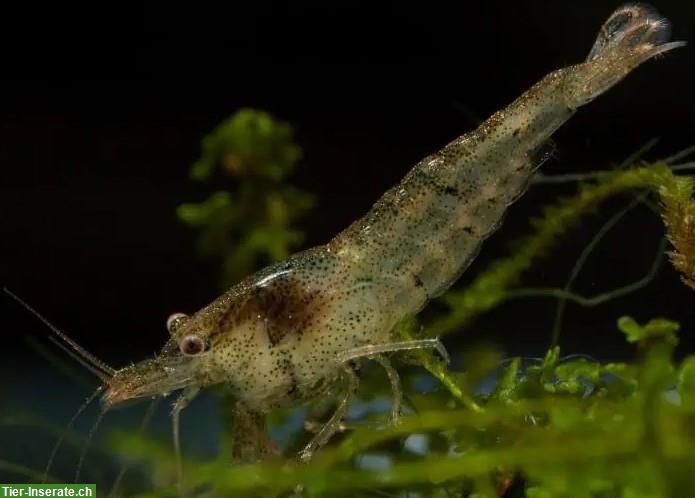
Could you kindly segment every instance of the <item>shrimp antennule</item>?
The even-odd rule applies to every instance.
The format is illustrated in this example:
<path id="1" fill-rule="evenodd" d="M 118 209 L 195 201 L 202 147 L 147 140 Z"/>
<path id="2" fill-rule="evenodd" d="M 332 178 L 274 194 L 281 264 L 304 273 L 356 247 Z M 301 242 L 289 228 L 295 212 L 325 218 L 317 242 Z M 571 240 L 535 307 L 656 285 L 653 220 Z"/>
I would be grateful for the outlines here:
<path id="1" fill-rule="evenodd" d="M 75 360 L 79 362 L 102 380 L 106 381 L 115 374 L 115 370 L 97 358 L 61 331 L 21 298 L 6 288 L 2 288 L 4 292 L 43 323 L 60 339 L 66 344 L 64 345 L 54 339 L 55 343 L 62 347 L 62 349 L 70 354 Z"/>
<path id="2" fill-rule="evenodd" d="M 86 369 L 96 376 L 106 384 L 109 384 L 113 374 L 103 370 L 94 365 L 81 356 L 72 349 L 61 342 L 53 336 L 49 336 L 48 339 Z"/>

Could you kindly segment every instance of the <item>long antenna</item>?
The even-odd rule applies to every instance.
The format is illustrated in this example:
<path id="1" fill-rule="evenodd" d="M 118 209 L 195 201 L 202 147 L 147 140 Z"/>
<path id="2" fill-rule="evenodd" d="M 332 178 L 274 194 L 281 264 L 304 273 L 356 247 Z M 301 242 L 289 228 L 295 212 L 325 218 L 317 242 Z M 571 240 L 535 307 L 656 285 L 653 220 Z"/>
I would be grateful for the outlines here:
<path id="1" fill-rule="evenodd" d="M 82 449 L 75 474 L 73 483 L 78 483 L 80 479 L 81 472 L 89 447 L 102 419 L 106 413 L 106 409 L 102 409 L 102 410 L 97 417 L 93 425 L 88 434 Z"/>
<path id="2" fill-rule="evenodd" d="M 48 339 L 86 369 L 96 376 L 106 384 L 108 384 L 112 376 L 98 368 L 97 366 L 93 365 L 79 355 L 74 351 L 54 337 L 49 335 Z"/>
<path id="3" fill-rule="evenodd" d="M 96 368 L 111 376 L 115 375 L 115 370 L 104 363 L 86 350 L 52 324 L 44 317 L 27 303 L 4 286 L 3 291 L 43 323 L 55 334 L 71 348 L 81 357 Z"/>
<path id="4" fill-rule="evenodd" d="M 139 430 L 140 433 L 144 433 L 154 414 L 161 398 L 155 398 L 150 403 L 146 410 L 140 425 Z M 119 472 L 112 485 L 110 490 L 106 496 L 109 498 L 116 495 L 118 488 L 130 466 L 127 460 L 121 465 Z"/>
<path id="5" fill-rule="evenodd" d="M 53 447 L 51 452 L 43 474 L 42 483 L 46 482 L 54 460 L 57 453 L 68 432 L 75 423 L 77 419 L 83 412 L 102 391 L 104 386 L 99 386 L 94 393 L 90 395 L 74 414 L 63 430 Z"/>

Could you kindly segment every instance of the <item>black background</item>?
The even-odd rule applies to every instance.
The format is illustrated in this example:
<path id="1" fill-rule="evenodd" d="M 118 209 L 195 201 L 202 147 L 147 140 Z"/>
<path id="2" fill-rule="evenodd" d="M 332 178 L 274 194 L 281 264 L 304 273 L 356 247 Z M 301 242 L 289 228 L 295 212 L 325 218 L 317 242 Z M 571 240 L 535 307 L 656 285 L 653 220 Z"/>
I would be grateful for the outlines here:
<path id="1" fill-rule="evenodd" d="M 325 2 L 321 7 L 229 3 L 213 7 L 166 7 L 150 11 L 116 6 L 102 11 L 32 12 L 5 16 L 0 41 L 0 229 L 0 280 L 95 354 L 116 366 L 147 357 L 166 339 L 165 318 L 174 311 L 193 312 L 218 295 L 216 267 L 194 256 L 194 234 L 175 219 L 174 208 L 181 202 L 202 200 L 211 188 L 188 181 L 188 167 L 198 156 L 200 139 L 224 118 L 246 105 L 262 108 L 293 124 L 305 155 L 292 181 L 317 196 L 319 208 L 304 221 L 308 246 L 322 243 L 359 216 L 413 164 L 510 101 L 550 70 L 583 60 L 599 28 L 618 3 L 598 1 L 493 1 L 474 3 L 383 3 Z M 662 139 L 647 157 L 660 158 L 695 143 L 695 59 L 691 45 L 649 63 L 579 114 L 554 137 L 559 152 L 544 168 L 545 173 L 577 172 L 610 167 L 652 138 Z M 642 321 L 661 314 L 681 321 L 685 328 L 682 354 L 693 350 L 695 294 L 682 285 L 671 267 L 665 264 L 650 288 L 590 311 L 569 307 L 562 344 L 566 353 L 583 352 L 608 360 L 629 353 L 615 327 L 616 317 L 630 313 Z M 576 286 L 590 295 L 641 277 L 653 258 L 663 226 L 644 208 L 630 215 L 600 246 Z M 451 342 L 493 341 L 509 355 L 540 355 L 547 347 L 554 306 L 550 299 L 513 302 L 494 311 Z M 5 298 L 1 323 L 5 361 L 4 381 L 21 384 L 44 360 L 26 346 L 26 337 L 44 338 L 49 332 Z M 528 285 L 561 286 L 578 255 L 608 216 L 629 202 L 628 197 L 617 199 L 572 231 L 555 252 L 528 274 Z M 490 258 L 508 253 L 509 240 L 528 232 L 528 220 L 545 203 L 574 191 L 574 185 L 535 186 L 511 211 L 502 230 L 489 241 L 467 279 Z M 661 0 L 656 7 L 674 23 L 674 39 L 695 41 L 695 8 L 691 1 Z"/>

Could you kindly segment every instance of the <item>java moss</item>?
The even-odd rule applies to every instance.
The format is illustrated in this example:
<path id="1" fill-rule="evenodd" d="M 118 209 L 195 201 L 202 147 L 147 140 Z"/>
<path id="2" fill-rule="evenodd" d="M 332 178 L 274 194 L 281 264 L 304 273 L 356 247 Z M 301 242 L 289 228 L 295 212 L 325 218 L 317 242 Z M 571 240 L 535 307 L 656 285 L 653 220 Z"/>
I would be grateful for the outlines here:
<path id="1" fill-rule="evenodd" d="M 252 109 L 242 109 L 216 127 L 202 142 L 200 158 L 191 166 L 190 177 L 196 181 L 215 184 L 218 188 L 200 203 L 182 203 L 177 210 L 178 218 L 198 232 L 198 253 L 205 258 L 220 261 L 221 271 L 220 287 L 224 290 L 259 267 L 284 259 L 303 242 L 305 234 L 294 225 L 313 206 L 313 196 L 289 184 L 288 179 L 302 155 L 301 148 L 293 141 L 291 125 L 274 118 L 265 112 Z"/>

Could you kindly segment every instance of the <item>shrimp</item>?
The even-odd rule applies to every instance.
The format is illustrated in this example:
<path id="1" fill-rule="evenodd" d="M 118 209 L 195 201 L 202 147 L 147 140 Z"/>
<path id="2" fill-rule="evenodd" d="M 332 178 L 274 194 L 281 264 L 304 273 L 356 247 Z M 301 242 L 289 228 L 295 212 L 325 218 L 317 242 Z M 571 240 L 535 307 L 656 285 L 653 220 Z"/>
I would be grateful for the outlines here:
<path id="1" fill-rule="evenodd" d="M 643 62 L 680 46 L 684 42 L 669 42 L 669 23 L 649 7 L 628 5 L 616 10 L 603 26 L 585 62 L 553 71 L 504 109 L 491 116 L 479 128 L 452 141 L 440 151 L 421 160 L 400 182 L 384 194 L 367 214 L 324 245 L 300 252 L 241 281 L 191 317 L 177 312 L 166 321 L 170 337 L 159 355 L 113 372 L 89 355 L 86 360 L 98 369 L 104 382 L 103 409 L 108 409 L 131 399 L 159 397 L 180 390 L 172 411 L 175 449 L 179 455 L 178 424 L 181 412 L 202 388 L 220 383 L 230 388 L 237 401 L 238 420 L 249 430 L 237 431 L 256 457 L 276 451 L 262 430 L 262 415 L 276 408 L 305 402 L 322 395 L 337 396 L 337 409 L 299 455 L 308 460 L 338 429 L 359 384 L 358 365 L 363 359 L 374 359 L 384 367 L 393 387 L 393 417 L 397 418 L 401 392 L 398 376 L 386 353 L 419 348 L 435 348 L 447 356 L 437 339 L 398 342 L 391 332 L 398 321 L 417 313 L 433 298 L 443 293 L 471 263 L 483 242 L 499 227 L 507 207 L 524 193 L 530 178 L 543 161 L 542 147 L 549 137 L 580 108 L 612 87 Z"/>

